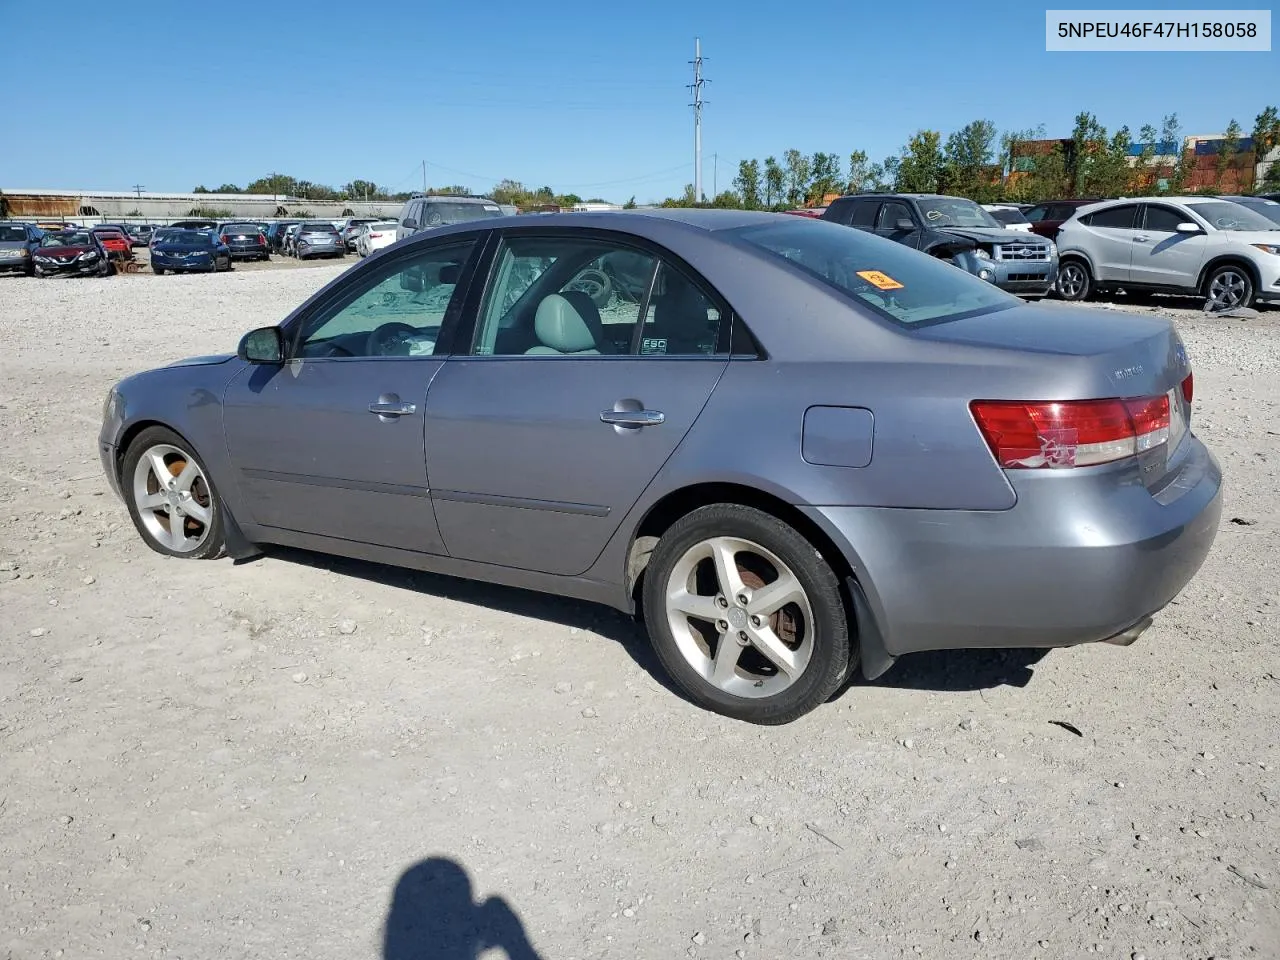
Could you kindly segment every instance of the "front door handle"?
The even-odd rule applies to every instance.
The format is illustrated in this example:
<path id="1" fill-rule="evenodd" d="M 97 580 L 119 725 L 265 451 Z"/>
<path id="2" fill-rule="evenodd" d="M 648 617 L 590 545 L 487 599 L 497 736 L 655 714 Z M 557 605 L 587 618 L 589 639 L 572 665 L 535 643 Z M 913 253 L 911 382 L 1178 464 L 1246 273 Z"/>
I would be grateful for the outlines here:
<path id="1" fill-rule="evenodd" d="M 659 411 L 642 409 L 640 410 L 605 410 L 600 413 L 600 420 L 604 423 L 622 427 L 637 428 L 662 424 L 665 420 L 665 414 Z"/>
<path id="2" fill-rule="evenodd" d="M 415 414 L 417 406 L 413 403 L 403 402 L 384 395 L 377 401 L 368 405 L 369 412 L 376 414 L 382 419 L 394 419 L 402 416 Z"/>
<path id="3" fill-rule="evenodd" d="M 1150 238 L 1145 235 L 1140 235 L 1132 237 L 1135 242 L 1147 242 Z"/>

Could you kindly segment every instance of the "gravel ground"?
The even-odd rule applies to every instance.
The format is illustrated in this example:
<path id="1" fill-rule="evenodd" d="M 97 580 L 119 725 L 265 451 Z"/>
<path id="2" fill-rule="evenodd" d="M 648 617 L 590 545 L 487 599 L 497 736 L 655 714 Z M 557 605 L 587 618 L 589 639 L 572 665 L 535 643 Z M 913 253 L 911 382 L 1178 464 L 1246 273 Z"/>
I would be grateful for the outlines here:
<path id="1" fill-rule="evenodd" d="M 103 396 L 112 380 L 143 367 L 232 347 L 243 330 L 275 321 L 342 266 L 73 281 L 0 280 L 0 741 L 0 957 L 355 958 L 465 957 L 494 944 L 514 957 L 591 958 L 1000 957 L 1231 958 L 1280 956 L 1280 681 L 1277 528 L 1280 517 L 1280 311 L 1240 322 L 1150 305 L 1177 318 L 1196 369 L 1195 425 L 1229 474 L 1222 532 L 1202 573 L 1134 647 L 919 655 L 784 729 L 746 727 L 696 710 L 667 689 L 635 625 L 607 609 L 287 550 L 247 564 L 168 561 L 143 547 L 100 473 L 94 446 Z"/>

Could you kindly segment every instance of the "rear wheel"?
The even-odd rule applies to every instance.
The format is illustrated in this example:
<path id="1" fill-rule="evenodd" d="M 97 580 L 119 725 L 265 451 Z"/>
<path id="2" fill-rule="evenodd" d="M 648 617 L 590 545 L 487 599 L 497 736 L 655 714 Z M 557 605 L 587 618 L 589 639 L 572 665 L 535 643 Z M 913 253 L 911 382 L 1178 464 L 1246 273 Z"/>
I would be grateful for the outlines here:
<path id="1" fill-rule="evenodd" d="M 203 464 L 188 443 L 172 431 L 162 427 L 150 427 L 141 432 L 129 447 L 124 458 L 121 482 L 130 514 L 136 529 L 150 548 L 164 555 L 187 559 L 203 559 L 220 556 L 224 545 L 222 515 L 216 492 Z"/>
<path id="2" fill-rule="evenodd" d="M 1244 268 L 1233 264 L 1229 264 L 1213 269 L 1206 279 L 1204 292 L 1207 302 L 1206 306 L 1211 312 L 1215 312 L 1251 306 L 1254 295 L 1254 289 L 1251 277 Z"/>
<path id="3" fill-rule="evenodd" d="M 694 702 L 717 713 L 758 724 L 781 724 L 795 720 L 827 700 L 845 680 L 853 663 L 847 618 L 835 573 L 810 543 L 794 529 L 767 513 L 739 505 L 717 504 L 697 509 L 673 524 L 658 542 L 644 576 L 644 617 L 655 652 L 670 676 Z"/>
<path id="4" fill-rule="evenodd" d="M 1069 301 L 1082 301 L 1088 299 L 1092 293 L 1093 283 L 1089 268 L 1083 261 L 1076 259 L 1070 259 L 1062 262 L 1060 266 L 1056 287 L 1059 296 L 1063 299 Z"/>

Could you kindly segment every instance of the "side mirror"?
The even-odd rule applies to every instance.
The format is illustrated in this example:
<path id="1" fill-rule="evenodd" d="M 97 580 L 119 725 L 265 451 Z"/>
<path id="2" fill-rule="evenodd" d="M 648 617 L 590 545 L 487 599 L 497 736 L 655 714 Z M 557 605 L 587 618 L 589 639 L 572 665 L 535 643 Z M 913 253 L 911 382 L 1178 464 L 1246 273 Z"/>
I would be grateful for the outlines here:
<path id="1" fill-rule="evenodd" d="M 899 218 L 895 223 L 895 230 L 900 231 L 911 231 L 915 229 L 915 224 L 911 219 L 905 218 Z"/>
<path id="2" fill-rule="evenodd" d="M 1203 232 L 1200 226 L 1192 222 L 1182 222 L 1177 225 L 1176 232 L 1186 234 L 1200 233 Z"/>
<path id="3" fill-rule="evenodd" d="M 276 326 L 269 326 L 250 331 L 240 340 L 236 355 L 243 361 L 256 364 L 278 364 L 284 361 L 284 345 L 282 330 Z"/>
<path id="4" fill-rule="evenodd" d="M 408 218 L 403 223 L 403 228 L 414 230 L 418 229 L 418 224 L 417 220 L 413 218 Z"/>

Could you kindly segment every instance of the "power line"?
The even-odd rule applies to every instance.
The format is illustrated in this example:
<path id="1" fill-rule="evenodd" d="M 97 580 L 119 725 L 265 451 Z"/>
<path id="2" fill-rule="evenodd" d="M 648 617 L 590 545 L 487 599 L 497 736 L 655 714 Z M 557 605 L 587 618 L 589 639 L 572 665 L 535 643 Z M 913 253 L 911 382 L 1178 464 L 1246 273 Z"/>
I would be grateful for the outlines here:
<path id="1" fill-rule="evenodd" d="M 695 60 L 689 61 L 694 67 L 694 83 L 688 86 L 693 92 L 694 101 L 691 105 L 694 110 L 694 201 L 699 202 L 703 199 L 702 188 L 701 140 L 701 116 L 704 103 L 702 92 L 703 85 L 709 81 L 702 77 L 702 66 L 704 61 L 700 51 L 700 38 L 695 38 Z"/>

